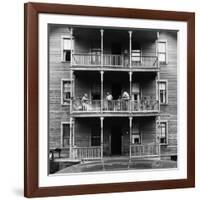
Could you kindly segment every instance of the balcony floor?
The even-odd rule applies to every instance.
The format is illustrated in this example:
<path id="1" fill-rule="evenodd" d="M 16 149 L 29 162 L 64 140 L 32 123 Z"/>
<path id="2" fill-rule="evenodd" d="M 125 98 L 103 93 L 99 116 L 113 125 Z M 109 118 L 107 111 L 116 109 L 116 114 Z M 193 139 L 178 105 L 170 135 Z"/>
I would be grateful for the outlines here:
<path id="1" fill-rule="evenodd" d="M 108 66 L 110 67 L 103 66 L 105 67 L 97 66 L 92 66 L 78 65 L 74 65 L 76 66 L 72 66 L 69 68 L 75 71 L 102 71 L 100 70 L 107 71 L 122 71 L 127 72 L 125 71 L 130 72 L 128 71 L 137 72 L 156 72 L 160 71 L 159 68 L 140 67 L 132 68 L 122 66 L 120 67 L 110 66 L 112 67 Z"/>
<path id="2" fill-rule="evenodd" d="M 71 116 L 76 117 L 128 117 L 133 116 L 133 117 L 150 116 L 158 116 L 159 114 L 159 112 L 157 111 L 138 111 L 134 112 L 124 111 L 105 111 L 101 113 L 102 112 L 97 112 L 93 111 L 91 112 L 87 111 L 89 112 L 77 111 L 73 111 L 71 114 Z"/>

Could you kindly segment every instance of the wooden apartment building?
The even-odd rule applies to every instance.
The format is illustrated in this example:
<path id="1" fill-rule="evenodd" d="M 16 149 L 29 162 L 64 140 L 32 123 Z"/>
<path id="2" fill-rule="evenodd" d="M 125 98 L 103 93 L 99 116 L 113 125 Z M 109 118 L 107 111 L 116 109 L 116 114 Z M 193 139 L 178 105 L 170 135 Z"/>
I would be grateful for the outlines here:
<path id="1" fill-rule="evenodd" d="M 48 28 L 49 50 L 49 86 L 48 90 L 49 94 L 49 134 L 49 150 L 60 149 L 62 157 L 73 159 L 101 159 L 105 157 L 120 156 L 126 156 L 132 158 L 147 158 L 152 157 L 164 159 L 177 159 L 177 32 L 173 31 L 134 29 L 123 29 L 100 27 L 94 27 L 74 26 L 50 24 Z M 128 93 L 129 98 L 125 99 L 122 97 L 124 92 Z M 108 93 L 113 97 L 108 100 Z"/>

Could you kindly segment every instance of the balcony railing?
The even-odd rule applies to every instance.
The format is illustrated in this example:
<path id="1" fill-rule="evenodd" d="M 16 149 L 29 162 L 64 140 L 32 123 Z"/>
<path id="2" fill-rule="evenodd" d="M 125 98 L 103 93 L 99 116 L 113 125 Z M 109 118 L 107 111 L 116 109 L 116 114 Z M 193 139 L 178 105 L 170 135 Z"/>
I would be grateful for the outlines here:
<path id="1" fill-rule="evenodd" d="M 120 55 L 107 54 L 103 54 L 103 63 L 101 66 L 101 55 L 96 53 L 73 53 L 72 56 L 72 66 L 81 66 L 88 67 L 99 66 L 111 68 L 121 68 L 128 69 L 126 68 L 137 69 L 143 69 L 141 68 L 148 69 L 159 69 L 158 58 L 157 56 L 132 56 L 131 59 L 131 65 L 130 67 L 129 56 Z"/>
<path id="2" fill-rule="evenodd" d="M 72 103 L 72 111 L 76 111 L 89 112 L 100 112 L 101 108 L 101 100 L 93 100 L 83 101 L 79 99 L 75 100 L 73 100 Z"/>
<path id="3" fill-rule="evenodd" d="M 127 100 L 113 100 L 111 101 L 103 100 L 103 102 L 100 100 L 93 100 L 83 101 L 79 99 L 75 100 L 72 100 L 72 112 L 99 112 L 102 110 L 102 112 L 158 112 L 159 110 L 159 101 L 155 100 L 143 100 L 139 101 Z M 103 106 L 103 108 L 101 110 L 101 103 Z"/>
<path id="4" fill-rule="evenodd" d="M 136 56 L 132 56 L 131 63 L 131 67 L 134 68 L 157 68 L 159 67 L 158 62 L 158 57 L 156 56 L 140 56 L 142 57 Z"/>
<path id="5" fill-rule="evenodd" d="M 78 159 L 97 159 L 101 158 L 101 146 L 93 146 L 91 147 L 73 147 L 72 151 L 73 153 L 73 158 Z"/>
<path id="6" fill-rule="evenodd" d="M 100 54 L 86 53 L 75 53 L 73 54 L 72 55 L 72 65 L 75 66 L 97 66 L 101 65 L 101 56 Z"/>
<path id="7" fill-rule="evenodd" d="M 158 156 L 160 153 L 160 145 L 155 143 L 150 143 L 152 144 L 132 144 L 130 150 L 131 148 L 130 157 L 136 158 L 139 157 L 145 157 Z"/>
<path id="8" fill-rule="evenodd" d="M 112 67 L 123 67 L 124 65 L 124 57 L 121 55 L 105 54 L 103 56 L 103 66 Z"/>

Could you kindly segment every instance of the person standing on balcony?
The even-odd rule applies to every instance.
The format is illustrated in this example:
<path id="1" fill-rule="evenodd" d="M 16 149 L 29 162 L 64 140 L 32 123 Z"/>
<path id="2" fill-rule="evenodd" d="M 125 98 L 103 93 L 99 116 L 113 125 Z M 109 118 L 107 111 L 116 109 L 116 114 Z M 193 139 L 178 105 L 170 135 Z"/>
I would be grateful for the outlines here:
<path id="1" fill-rule="evenodd" d="M 123 108 L 124 110 L 128 110 L 128 103 L 130 99 L 130 96 L 127 91 L 124 91 L 122 95 L 123 105 L 124 105 Z"/>
<path id="2" fill-rule="evenodd" d="M 124 51 L 124 66 L 127 67 L 128 67 L 129 63 L 129 57 L 128 50 L 126 48 Z"/>
<path id="3" fill-rule="evenodd" d="M 111 94 L 108 92 L 107 91 L 106 98 L 107 104 L 107 108 L 108 110 L 112 110 L 112 102 L 113 98 L 112 94 Z"/>
<path id="4" fill-rule="evenodd" d="M 81 100 L 82 104 L 83 110 L 88 110 L 88 104 L 89 98 L 88 100 L 88 95 L 89 94 L 85 93 L 82 98 Z"/>

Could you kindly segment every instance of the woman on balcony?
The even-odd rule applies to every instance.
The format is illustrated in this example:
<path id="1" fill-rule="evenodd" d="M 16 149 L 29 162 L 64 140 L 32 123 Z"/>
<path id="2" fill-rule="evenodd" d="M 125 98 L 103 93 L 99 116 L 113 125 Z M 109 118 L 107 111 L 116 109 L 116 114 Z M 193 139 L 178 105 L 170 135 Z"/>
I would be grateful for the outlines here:
<path id="1" fill-rule="evenodd" d="M 82 102 L 82 106 L 83 110 L 87 111 L 88 109 L 88 104 L 89 98 L 88 100 L 88 95 L 89 94 L 85 93 L 82 98 L 81 101 Z"/>
<path id="2" fill-rule="evenodd" d="M 127 91 L 124 91 L 122 95 L 123 106 L 123 110 L 128 110 L 128 103 L 130 99 L 130 96 Z"/>
<path id="3" fill-rule="evenodd" d="M 107 106 L 107 110 L 112 110 L 112 102 L 113 98 L 112 93 L 111 95 L 108 91 L 106 95 Z"/>

